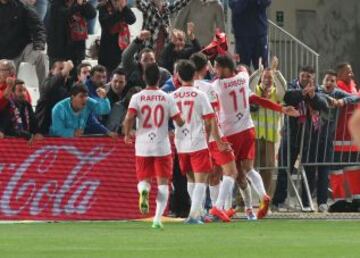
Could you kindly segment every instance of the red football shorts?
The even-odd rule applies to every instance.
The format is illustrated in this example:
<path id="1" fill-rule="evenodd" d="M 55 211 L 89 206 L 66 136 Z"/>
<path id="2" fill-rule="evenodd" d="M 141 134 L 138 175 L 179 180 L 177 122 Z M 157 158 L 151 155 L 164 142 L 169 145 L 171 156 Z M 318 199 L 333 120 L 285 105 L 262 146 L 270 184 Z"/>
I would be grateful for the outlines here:
<path id="1" fill-rule="evenodd" d="M 221 151 L 219 150 L 216 142 L 214 141 L 209 143 L 209 149 L 213 164 L 216 166 L 221 166 L 226 164 L 230 162 L 235 160 L 235 156 L 233 151 Z M 228 141 L 226 137 L 222 137 L 222 139 L 224 142 L 228 142 Z"/>
<path id="2" fill-rule="evenodd" d="M 189 172 L 204 173 L 211 173 L 212 171 L 212 166 L 210 154 L 208 149 L 203 149 L 205 150 L 200 150 L 195 152 L 187 153 L 178 153 L 178 157 L 180 169 L 182 174 L 185 175 Z"/>
<path id="3" fill-rule="evenodd" d="M 238 133 L 228 136 L 226 136 L 227 140 L 232 144 L 232 147 L 234 151 L 235 157 L 237 162 L 244 160 L 254 160 L 255 156 L 256 136 L 255 128 L 251 128 L 242 132 Z"/>
<path id="4" fill-rule="evenodd" d="M 172 176 L 173 164 L 173 160 L 172 155 L 167 155 L 169 156 L 155 157 L 146 157 L 136 156 L 136 169 L 137 179 L 140 181 L 150 178 L 154 177 L 158 177 L 169 178 Z"/>

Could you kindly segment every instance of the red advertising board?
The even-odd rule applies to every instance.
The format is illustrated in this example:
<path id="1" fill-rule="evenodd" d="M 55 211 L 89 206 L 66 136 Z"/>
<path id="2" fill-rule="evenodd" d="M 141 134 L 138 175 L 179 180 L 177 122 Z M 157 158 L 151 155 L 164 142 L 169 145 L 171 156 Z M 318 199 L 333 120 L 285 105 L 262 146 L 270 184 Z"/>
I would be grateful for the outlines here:
<path id="1" fill-rule="evenodd" d="M 109 138 L 100 137 L 74 139 L 50 138 L 37 142 L 30 146 L 25 140 L 12 138 L 0 140 L 0 220 L 112 220 L 141 218 L 138 209 L 134 154 L 134 147 L 124 144 L 122 138 L 115 141 Z M 153 215 L 155 190 L 152 195 L 151 213 Z"/>

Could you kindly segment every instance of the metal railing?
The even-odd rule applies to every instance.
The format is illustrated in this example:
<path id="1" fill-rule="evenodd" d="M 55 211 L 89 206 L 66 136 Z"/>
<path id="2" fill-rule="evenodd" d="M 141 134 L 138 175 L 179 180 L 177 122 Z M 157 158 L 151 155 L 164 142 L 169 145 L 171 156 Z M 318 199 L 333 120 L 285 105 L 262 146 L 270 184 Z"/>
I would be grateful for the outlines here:
<path id="1" fill-rule="evenodd" d="M 280 67 L 279 68 L 282 72 L 287 81 L 290 81 L 297 77 L 298 73 L 300 67 L 306 65 L 312 66 L 315 70 L 316 74 L 316 79 L 319 80 L 319 54 L 304 43 L 288 32 L 274 23 L 270 20 L 268 20 L 269 27 L 268 28 L 268 36 L 269 58 L 273 56 L 277 56 L 279 60 Z"/>

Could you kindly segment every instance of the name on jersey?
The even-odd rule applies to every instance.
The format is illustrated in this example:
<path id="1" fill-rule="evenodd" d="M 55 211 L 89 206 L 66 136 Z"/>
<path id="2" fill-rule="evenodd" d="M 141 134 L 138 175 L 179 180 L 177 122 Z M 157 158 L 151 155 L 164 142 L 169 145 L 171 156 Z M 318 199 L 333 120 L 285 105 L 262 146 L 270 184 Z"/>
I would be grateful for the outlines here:
<path id="1" fill-rule="evenodd" d="M 142 95 L 140 101 L 166 101 L 166 100 L 165 96 L 161 95 Z"/>
<path id="2" fill-rule="evenodd" d="M 225 89 L 235 87 L 242 86 L 246 84 L 246 80 L 244 79 L 239 79 L 232 81 L 228 82 L 224 82 L 224 87 Z"/>
<path id="3" fill-rule="evenodd" d="M 174 93 L 174 97 L 175 99 L 180 98 L 192 97 L 195 98 L 198 94 L 196 92 L 192 91 L 190 92 L 176 92 Z"/>

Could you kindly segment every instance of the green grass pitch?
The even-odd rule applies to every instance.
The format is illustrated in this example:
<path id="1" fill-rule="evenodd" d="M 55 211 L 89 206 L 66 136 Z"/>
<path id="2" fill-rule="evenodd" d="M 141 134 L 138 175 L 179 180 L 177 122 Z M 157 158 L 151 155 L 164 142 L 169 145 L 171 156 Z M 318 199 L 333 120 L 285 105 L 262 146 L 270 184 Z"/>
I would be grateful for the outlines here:
<path id="1" fill-rule="evenodd" d="M 354 257 L 360 257 L 360 221 L 316 221 L 272 220 L 268 219 L 263 221 L 251 222 L 241 221 L 227 224 L 217 223 L 202 225 L 185 225 L 181 223 L 165 223 L 164 231 L 151 229 L 151 224 L 144 222 L 76 222 L 54 223 L 16 224 L 0 224 L 0 258 L 20 257 L 33 258 L 47 258 L 58 257 L 64 258 L 97 257 L 101 258 L 124 257 L 144 258 L 201 257 L 207 258 L 258 257 Z"/>

